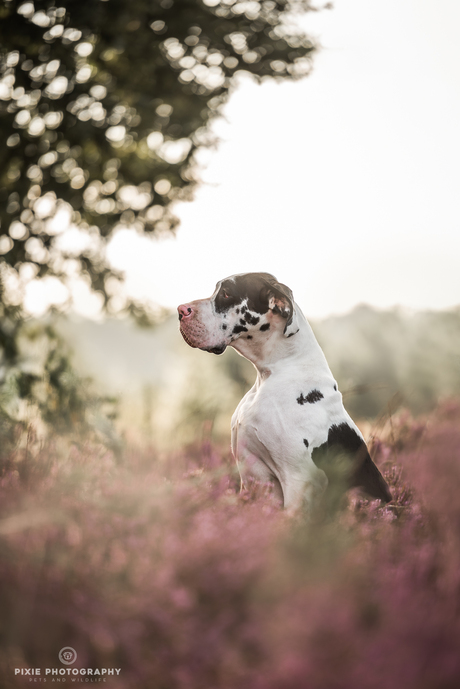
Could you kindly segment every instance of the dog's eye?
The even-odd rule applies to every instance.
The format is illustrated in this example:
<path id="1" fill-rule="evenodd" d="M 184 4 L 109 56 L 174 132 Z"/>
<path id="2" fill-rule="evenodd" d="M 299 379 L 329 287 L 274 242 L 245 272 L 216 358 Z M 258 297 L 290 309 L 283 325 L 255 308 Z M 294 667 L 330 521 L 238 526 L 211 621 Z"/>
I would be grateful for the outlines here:
<path id="1" fill-rule="evenodd" d="M 230 298 L 230 296 L 226 290 L 224 288 L 221 293 L 221 294 L 224 299 L 226 299 Z"/>

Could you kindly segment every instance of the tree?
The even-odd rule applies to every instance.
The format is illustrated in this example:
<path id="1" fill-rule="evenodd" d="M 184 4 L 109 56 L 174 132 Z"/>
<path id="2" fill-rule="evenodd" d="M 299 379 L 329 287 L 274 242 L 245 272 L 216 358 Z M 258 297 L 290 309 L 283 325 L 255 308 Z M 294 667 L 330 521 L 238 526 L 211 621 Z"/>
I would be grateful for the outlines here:
<path id="1" fill-rule="evenodd" d="M 82 277 L 101 294 L 108 312 L 116 312 L 121 276 L 114 273 L 105 258 L 105 246 L 119 224 L 147 233 L 172 231 L 177 223 L 170 209 L 174 201 L 189 198 L 199 175 L 193 158 L 198 147 L 211 144 L 207 126 L 228 98 L 236 72 L 243 69 L 260 80 L 267 77 L 295 79 L 309 72 L 313 43 L 288 23 L 293 12 L 309 10 L 309 0 L 114 0 L 42 0 L 30 1 L 2 0 L 0 7 L 0 102 L 2 146 L 0 156 L 0 202 L 3 304 L 20 305 L 20 282 L 49 275 L 68 285 L 69 275 Z M 73 226 L 73 246 L 65 230 L 70 222 Z"/>
<path id="2" fill-rule="evenodd" d="M 235 74 L 242 69 L 258 78 L 298 78 L 308 73 L 314 47 L 310 39 L 288 24 L 293 12 L 309 10 L 309 0 L 18 0 L 0 0 L 0 350 L 0 421 L 11 422 L 11 393 L 32 402 L 45 418 L 37 388 L 45 378 L 48 386 L 47 400 L 73 399 L 72 410 L 86 406 L 78 401 L 78 383 L 70 385 L 66 355 L 51 357 L 49 370 L 30 372 L 21 350 L 20 340 L 31 336 L 24 322 L 23 291 L 28 281 L 52 277 L 64 292 L 63 308 L 70 304 L 72 280 L 84 280 L 109 313 L 131 312 L 140 319 L 146 316 L 146 307 L 121 299 L 122 279 L 106 261 L 105 248 L 117 226 L 131 227 L 136 232 L 161 233 L 173 231 L 177 222 L 171 209 L 175 201 L 190 198 L 199 174 L 195 160 L 196 149 L 212 144 L 207 125 L 219 112 L 230 94 Z M 43 327 L 53 353 L 57 334 Z"/>

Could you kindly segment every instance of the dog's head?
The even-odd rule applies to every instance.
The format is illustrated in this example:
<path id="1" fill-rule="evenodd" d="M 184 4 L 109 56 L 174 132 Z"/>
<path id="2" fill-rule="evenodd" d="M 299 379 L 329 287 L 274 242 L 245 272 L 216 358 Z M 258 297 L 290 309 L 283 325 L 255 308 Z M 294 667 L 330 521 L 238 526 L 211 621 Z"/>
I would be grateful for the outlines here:
<path id="1" fill-rule="evenodd" d="M 256 337 L 269 336 L 269 331 L 278 330 L 286 337 L 294 335 L 298 330 L 292 292 L 288 287 L 277 281 L 275 277 L 267 273 L 246 273 L 229 277 L 219 282 L 213 294 L 210 298 L 183 304 L 178 307 L 181 334 L 189 345 L 217 354 L 223 353 L 228 345 L 242 337 L 250 340 Z"/>

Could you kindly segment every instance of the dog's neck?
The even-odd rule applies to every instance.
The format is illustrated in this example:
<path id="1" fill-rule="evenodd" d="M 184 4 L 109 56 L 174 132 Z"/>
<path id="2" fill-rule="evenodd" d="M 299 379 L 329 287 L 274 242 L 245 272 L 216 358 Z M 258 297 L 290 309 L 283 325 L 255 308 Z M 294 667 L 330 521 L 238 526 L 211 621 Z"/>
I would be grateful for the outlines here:
<path id="1" fill-rule="evenodd" d="M 287 338 L 283 331 L 285 323 L 280 316 L 273 314 L 271 318 L 271 328 L 266 332 L 252 331 L 250 340 L 244 337 L 237 338 L 231 345 L 237 352 L 246 358 L 254 365 L 262 379 L 271 375 L 282 369 L 285 374 L 287 361 L 289 361 L 290 367 L 295 371 L 301 370 L 316 375 L 332 375 L 329 368 L 325 357 L 318 343 L 308 322 L 299 307 L 295 304 L 295 308 L 299 329 L 293 336 Z"/>

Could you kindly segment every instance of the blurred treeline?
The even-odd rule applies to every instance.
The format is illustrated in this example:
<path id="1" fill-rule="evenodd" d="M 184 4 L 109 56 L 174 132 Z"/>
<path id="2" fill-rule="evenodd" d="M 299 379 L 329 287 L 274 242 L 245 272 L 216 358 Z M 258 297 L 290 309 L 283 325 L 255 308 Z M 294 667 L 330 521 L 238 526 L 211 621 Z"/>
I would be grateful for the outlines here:
<path id="1" fill-rule="evenodd" d="M 384 311 L 377 310 L 365 305 L 360 305 L 347 315 L 330 317 L 312 325 L 344 396 L 346 405 L 351 414 L 361 418 L 371 418 L 383 412 L 390 404 L 390 412 L 396 403 L 406 407 L 415 413 L 430 411 L 441 398 L 460 395 L 460 307 L 446 311 L 426 311 L 411 313 L 397 308 Z"/>
<path id="2" fill-rule="evenodd" d="M 220 357 L 189 348 L 179 334 L 176 316 L 172 316 L 152 329 L 140 329 L 126 321 L 95 322 L 62 320 L 58 329 L 73 346 L 77 369 L 93 377 L 98 391 L 119 396 L 120 429 L 129 436 L 133 434 L 155 443 L 182 444 L 211 435 L 216 439 L 228 439 L 230 417 L 238 402 L 255 380 L 255 371 L 252 365 L 230 348 Z M 311 323 L 342 391 L 347 409 L 355 419 L 372 419 L 393 412 L 402 405 L 415 413 L 431 411 L 441 399 L 460 395 L 460 308 L 448 311 L 410 313 L 400 309 L 381 311 L 362 305 L 345 315 L 331 317 Z"/>

